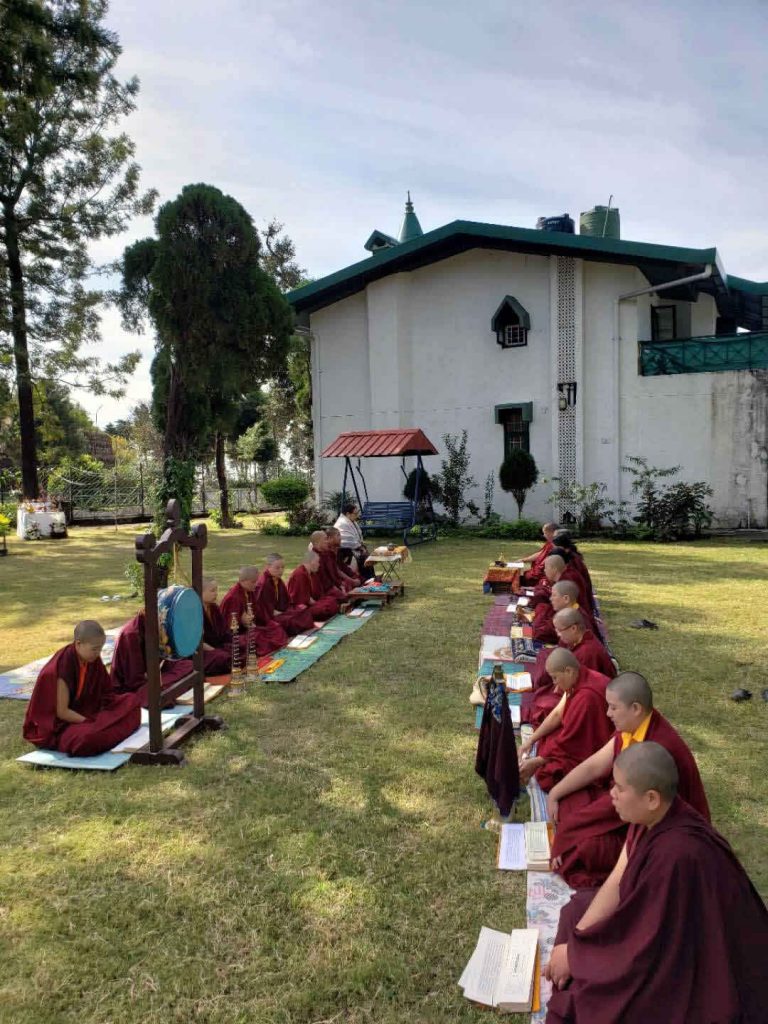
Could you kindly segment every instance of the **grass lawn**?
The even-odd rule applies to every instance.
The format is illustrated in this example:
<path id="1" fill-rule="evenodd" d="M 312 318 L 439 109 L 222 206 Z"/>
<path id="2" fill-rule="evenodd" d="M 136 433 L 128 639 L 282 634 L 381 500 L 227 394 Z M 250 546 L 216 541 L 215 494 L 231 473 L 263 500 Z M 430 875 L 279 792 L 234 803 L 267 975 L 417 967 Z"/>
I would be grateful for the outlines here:
<path id="1" fill-rule="evenodd" d="M 189 1024 L 427 1024 L 431 1022 L 488 1021 L 488 1015 L 464 1002 L 456 983 L 483 923 L 504 930 L 524 924 L 524 875 L 502 875 L 494 868 L 494 839 L 478 827 L 489 810 L 483 786 L 473 773 L 475 735 L 468 698 L 483 616 L 490 600 L 479 592 L 483 568 L 499 552 L 499 542 L 445 541 L 415 548 L 406 598 L 378 615 L 290 686 L 264 686 L 235 701 L 218 703 L 230 728 L 196 741 L 183 770 L 126 767 L 114 774 L 34 771 L 17 764 L 24 703 L 0 701 L 0 1020 L 21 1024 Z M 680 546 L 591 543 L 583 546 L 610 628 L 613 648 L 622 663 L 649 676 L 660 708 L 680 730 L 697 754 L 716 824 L 730 840 L 763 894 L 768 892 L 765 736 L 768 712 L 758 693 L 767 684 L 765 610 L 768 546 L 719 542 Z M 74 620 L 92 616 L 115 627 L 136 610 L 133 602 L 102 606 L 99 597 L 126 590 L 121 570 L 131 557 L 134 528 L 77 529 L 65 543 L 11 543 L 11 556 L 0 561 L 0 671 L 43 655 L 69 640 Z M 293 566 L 306 542 L 243 531 L 211 534 L 206 567 L 227 587 L 240 563 L 257 562 L 278 545 Z M 735 705 L 726 696 L 739 684 L 756 692 L 751 704 Z M 634 631 L 625 624 L 641 615 L 659 623 L 659 632 Z M 510 557 L 531 544 L 504 544 Z"/>

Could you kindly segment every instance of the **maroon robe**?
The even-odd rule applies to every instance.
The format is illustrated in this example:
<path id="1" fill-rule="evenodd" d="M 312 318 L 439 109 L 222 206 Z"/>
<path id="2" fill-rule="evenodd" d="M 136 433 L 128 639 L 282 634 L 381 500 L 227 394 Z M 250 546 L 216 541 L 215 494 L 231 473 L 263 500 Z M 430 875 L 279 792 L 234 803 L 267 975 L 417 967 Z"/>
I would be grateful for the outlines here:
<path id="1" fill-rule="evenodd" d="M 145 613 L 141 610 L 122 628 L 115 645 L 110 670 L 112 685 L 116 693 L 135 693 L 143 707 L 148 707 L 148 684 L 146 670 L 145 643 Z M 191 659 L 165 660 L 161 662 L 161 706 L 169 706 L 174 704 L 175 698 L 162 698 L 162 692 L 194 671 Z"/>
<path id="2" fill-rule="evenodd" d="M 544 561 L 552 552 L 554 545 L 551 541 L 547 541 L 537 553 L 531 561 L 529 569 L 524 572 L 521 582 L 527 586 L 534 586 L 544 578 Z"/>
<path id="3" fill-rule="evenodd" d="M 314 630 L 314 619 L 310 608 L 293 607 L 285 583 L 279 578 L 272 575 L 266 568 L 260 576 L 254 595 L 254 613 L 257 619 L 276 623 L 290 636 Z M 275 618 L 275 612 L 281 613 Z"/>
<path id="4" fill-rule="evenodd" d="M 347 585 L 345 586 L 346 577 L 342 578 L 335 553 L 328 549 L 321 551 L 313 548 L 320 558 L 320 565 L 318 570 L 319 578 L 325 596 L 332 596 L 343 602 L 346 598 L 351 580 L 347 580 Z"/>
<path id="5" fill-rule="evenodd" d="M 302 564 L 294 569 L 288 578 L 287 589 L 290 600 L 293 605 L 305 604 L 312 614 L 313 620 L 320 621 L 326 620 L 337 614 L 339 609 L 339 602 L 336 597 L 323 595 L 322 587 L 318 572 L 310 572 L 306 565 Z"/>
<path id="6" fill-rule="evenodd" d="M 594 613 L 595 605 L 594 590 L 590 574 L 583 556 L 578 552 L 571 552 L 572 558 L 572 564 L 581 575 L 585 584 L 589 603 L 585 607 L 589 609 L 590 613 Z"/>
<path id="7" fill-rule="evenodd" d="M 541 603 L 549 603 L 551 594 L 551 583 L 545 578 L 534 586 L 533 593 L 529 599 L 528 607 L 535 610 Z"/>
<path id="8" fill-rule="evenodd" d="M 571 983 L 562 990 L 552 989 L 546 1024 L 598 1024 L 615 1021 L 624 1024 L 765 1024 L 768 1005 L 768 912 L 726 840 L 700 815 L 677 796 L 664 818 L 651 829 L 631 825 L 627 844 L 629 859 L 619 886 L 620 901 L 614 913 L 583 930 L 576 927 L 590 899 L 580 892 L 561 912 L 556 944 L 567 943 Z"/>
<path id="9" fill-rule="evenodd" d="M 261 656 L 270 654 L 286 645 L 289 638 L 284 629 L 273 619 L 267 619 L 259 615 L 256 608 L 256 594 L 245 591 L 240 584 L 236 583 L 225 595 L 220 604 L 220 610 L 224 617 L 225 623 L 229 624 L 232 614 L 236 615 L 240 636 L 245 636 L 248 632 L 241 622 L 242 616 L 246 613 L 248 602 L 251 603 L 255 627 L 253 631 L 257 654 Z"/>
<path id="10" fill-rule="evenodd" d="M 592 619 L 593 600 L 590 588 L 587 585 L 586 580 L 573 557 L 566 565 L 557 582 L 571 581 L 576 584 L 579 590 L 578 602 L 582 613 Z"/>
<path id="11" fill-rule="evenodd" d="M 556 692 L 550 675 L 546 670 L 546 660 L 552 650 L 542 650 L 537 657 L 537 662 L 530 668 L 534 690 L 532 700 L 523 708 L 524 720 L 537 727 L 559 702 L 561 695 Z M 581 664 L 611 678 L 617 675 L 616 669 L 605 647 L 590 630 L 585 630 L 581 640 L 571 650 Z M 561 643 L 557 646 L 566 646 Z"/>
<path id="12" fill-rule="evenodd" d="M 535 609 L 534 616 L 531 626 L 532 630 L 532 638 L 544 644 L 557 645 L 559 642 L 559 638 L 555 630 L 553 622 L 554 610 L 550 602 L 538 604 Z"/>
<path id="13" fill-rule="evenodd" d="M 204 613 L 203 624 L 203 640 L 212 650 L 204 650 L 205 668 L 205 676 L 216 676 L 230 673 L 232 666 L 232 634 L 228 627 L 227 621 L 219 605 L 214 602 L 203 604 Z M 243 666 L 247 653 L 247 634 L 242 634 L 237 637 L 241 660 Z"/>
<path id="14" fill-rule="evenodd" d="M 614 867 L 626 837 L 627 826 L 617 815 L 610 798 L 611 776 L 567 796 L 559 804 L 557 828 L 551 854 L 562 861 L 558 871 L 572 888 L 599 887 Z M 644 741 L 653 741 L 666 748 L 674 758 L 679 773 L 678 795 L 706 819 L 711 820 L 708 803 L 695 759 L 684 740 L 664 717 L 654 708 Z M 622 737 L 619 731 L 614 736 L 614 760 L 621 751 Z"/>
<path id="15" fill-rule="evenodd" d="M 124 740 L 140 727 L 141 711 L 136 694 L 115 694 L 108 673 L 101 659 L 87 664 L 82 689 L 78 694 L 81 664 L 74 642 L 56 653 L 39 673 L 26 713 L 23 728 L 23 735 L 26 740 L 38 747 L 58 750 L 71 756 L 93 756 L 107 751 Z M 66 683 L 69 694 L 69 708 L 87 718 L 83 723 L 68 723 L 56 716 L 58 679 Z"/>
<path id="16" fill-rule="evenodd" d="M 567 693 L 561 726 L 537 743 L 537 755 L 547 758 L 547 763 L 536 770 L 536 779 L 543 790 L 548 791 L 575 767 L 602 747 L 614 732 L 613 727 L 606 714 L 607 708 L 605 692 L 609 677 L 581 665 L 576 683 Z"/>

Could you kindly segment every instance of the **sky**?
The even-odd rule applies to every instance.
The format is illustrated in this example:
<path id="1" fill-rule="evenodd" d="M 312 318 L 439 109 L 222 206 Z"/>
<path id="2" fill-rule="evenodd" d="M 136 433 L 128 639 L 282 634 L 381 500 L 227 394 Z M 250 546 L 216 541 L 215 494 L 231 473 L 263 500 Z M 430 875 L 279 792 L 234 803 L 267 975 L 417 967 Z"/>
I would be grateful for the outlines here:
<path id="1" fill-rule="evenodd" d="M 374 228 L 397 235 L 408 189 L 425 232 L 458 218 L 533 228 L 539 216 L 581 212 L 612 198 L 620 210 L 622 238 L 696 247 L 717 246 L 727 273 L 768 281 L 768 0 L 657 2 L 653 0 L 441 0 L 272 0 L 113 0 L 106 21 L 124 47 L 117 74 L 141 79 L 137 110 L 123 125 L 135 142 L 144 185 L 159 190 L 161 202 L 174 198 L 187 183 L 206 182 L 233 196 L 249 211 L 258 227 L 277 217 L 296 244 L 298 262 L 316 279 L 366 257 L 362 245 Z M 148 396 L 153 338 L 123 333 L 116 312 L 104 312 L 101 353 L 106 359 L 139 348 L 144 357 L 122 400 L 76 395 L 102 428 Z M 93 246 L 96 260 L 112 260 L 132 241 L 153 233 L 152 219 L 136 219 L 125 234 Z"/>

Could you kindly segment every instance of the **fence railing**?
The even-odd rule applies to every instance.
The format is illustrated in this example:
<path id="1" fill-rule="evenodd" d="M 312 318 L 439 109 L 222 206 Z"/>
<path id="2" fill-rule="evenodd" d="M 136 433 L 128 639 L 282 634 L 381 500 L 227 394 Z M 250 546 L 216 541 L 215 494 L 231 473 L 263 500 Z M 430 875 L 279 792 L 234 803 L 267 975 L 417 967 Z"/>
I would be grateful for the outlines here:
<path id="1" fill-rule="evenodd" d="M 719 372 L 768 368 L 768 332 L 755 332 L 723 336 L 711 336 L 665 341 L 640 341 L 639 346 L 639 371 L 642 376 L 705 372 Z"/>

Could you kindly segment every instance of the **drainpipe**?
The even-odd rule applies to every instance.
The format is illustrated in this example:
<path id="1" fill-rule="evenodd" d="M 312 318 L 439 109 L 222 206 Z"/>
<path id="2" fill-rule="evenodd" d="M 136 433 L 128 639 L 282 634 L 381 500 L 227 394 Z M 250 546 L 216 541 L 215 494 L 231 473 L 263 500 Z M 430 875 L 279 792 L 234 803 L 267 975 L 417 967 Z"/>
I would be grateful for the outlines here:
<path id="1" fill-rule="evenodd" d="M 708 264 L 702 272 L 664 283 L 635 290 L 618 296 L 614 303 L 614 341 L 613 350 L 614 390 L 616 406 L 615 431 L 617 460 L 616 465 L 616 500 L 620 500 L 622 463 L 621 428 L 620 385 L 620 304 L 626 300 L 633 299 L 648 294 L 656 293 L 688 284 L 709 279 L 713 272 L 713 264 Z"/>

